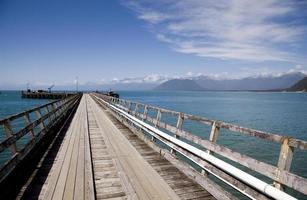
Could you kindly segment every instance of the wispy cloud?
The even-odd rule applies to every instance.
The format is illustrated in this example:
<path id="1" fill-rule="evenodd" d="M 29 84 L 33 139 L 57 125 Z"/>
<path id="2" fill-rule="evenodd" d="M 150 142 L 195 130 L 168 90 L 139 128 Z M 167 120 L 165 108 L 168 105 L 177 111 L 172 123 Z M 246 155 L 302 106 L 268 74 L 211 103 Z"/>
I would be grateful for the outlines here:
<path id="1" fill-rule="evenodd" d="M 141 1 L 131 0 L 124 4 L 136 12 L 138 18 L 147 21 L 150 28 L 156 35 L 159 40 L 169 43 L 174 50 L 180 52 L 188 54 L 193 54 L 204 57 L 210 57 L 222 59 L 233 59 L 259 61 L 265 61 L 269 60 L 278 61 L 298 61 L 301 56 L 294 52 L 300 47 L 300 43 L 306 42 L 307 31 L 306 24 L 301 20 L 307 17 L 306 9 L 307 5 L 303 2 L 287 0 L 283 1 L 277 0 L 223 0 L 219 1 L 213 0 L 149 0 Z"/>
<path id="2" fill-rule="evenodd" d="M 150 74 L 142 77 L 129 77 L 120 79 L 116 78 L 114 78 L 109 82 L 105 82 L 105 84 L 113 84 L 122 83 L 126 84 L 133 83 L 144 83 L 148 84 L 153 83 L 161 83 L 165 81 L 173 78 L 173 77 L 166 75 L 154 74 Z"/>
<path id="3" fill-rule="evenodd" d="M 277 77 L 289 74 L 300 73 L 307 74 L 307 67 L 300 65 L 296 65 L 286 71 L 274 71 L 267 67 L 251 68 L 245 67 L 241 68 L 240 72 L 235 73 L 235 74 L 227 72 L 217 73 L 194 73 L 190 71 L 185 74 L 179 75 L 155 74 L 150 74 L 145 76 L 139 77 L 129 77 L 118 79 L 119 78 L 114 78 L 110 80 L 105 80 L 101 85 L 124 84 L 159 84 L 166 81 L 173 79 L 189 79 L 196 80 L 194 79 L 204 78 L 212 80 L 224 80 L 239 79 L 253 77 Z"/>
<path id="4" fill-rule="evenodd" d="M 137 77 L 115 78 L 108 80 L 104 79 L 92 81 L 79 81 L 79 90 L 97 90 L 113 88 L 118 89 L 129 90 L 140 90 L 149 89 L 171 79 L 187 79 L 196 80 L 200 79 L 215 80 L 226 80 L 239 79 L 251 77 L 257 78 L 258 77 L 278 77 L 289 74 L 303 73 L 307 76 L 307 67 L 301 65 L 297 65 L 284 72 L 273 71 L 268 68 L 264 67 L 256 68 L 242 68 L 240 73 L 233 74 L 228 72 L 216 73 L 199 73 L 187 72 L 186 74 L 178 75 L 155 74 L 151 74 L 141 77 Z M 55 86 L 54 90 L 76 90 L 76 85 L 74 81 L 67 81 L 65 82 L 55 82 Z M 19 82 L 14 82 L 8 83 L 0 82 L 0 89 L 25 89 L 26 87 L 25 83 Z M 29 83 L 30 88 L 35 90 L 38 89 L 46 89 L 50 86 L 51 82 L 42 82 L 34 81 Z"/>

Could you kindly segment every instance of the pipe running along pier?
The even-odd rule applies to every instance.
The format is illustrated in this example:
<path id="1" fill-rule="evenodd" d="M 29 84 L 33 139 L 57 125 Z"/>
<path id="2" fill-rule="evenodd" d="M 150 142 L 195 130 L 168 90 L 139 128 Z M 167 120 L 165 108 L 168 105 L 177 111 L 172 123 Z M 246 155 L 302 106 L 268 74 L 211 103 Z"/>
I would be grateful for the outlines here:
<path id="1" fill-rule="evenodd" d="M 145 199 L 263 199 L 291 200 L 296 199 L 297 195 L 307 197 L 307 179 L 294 173 L 290 170 L 295 148 L 305 154 L 307 149 L 307 141 L 251 129 L 220 121 L 212 120 L 196 116 L 95 93 L 88 94 L 76 94 L 11 116 L 0 120 L 0 199 Z M 230 134 L 234 132 L 245 137 L 252 137 L 259 140 L 273 143 L 280 146 L 280 150 L 277 164 L 273 165 L 256 159 L 231 149 L 218 143 L 219 131 L 226 130 Z M 201 126 L 210 128 L 208 140 L 196 135 L 184 129 L 184 123 L 197 123 Z"/>

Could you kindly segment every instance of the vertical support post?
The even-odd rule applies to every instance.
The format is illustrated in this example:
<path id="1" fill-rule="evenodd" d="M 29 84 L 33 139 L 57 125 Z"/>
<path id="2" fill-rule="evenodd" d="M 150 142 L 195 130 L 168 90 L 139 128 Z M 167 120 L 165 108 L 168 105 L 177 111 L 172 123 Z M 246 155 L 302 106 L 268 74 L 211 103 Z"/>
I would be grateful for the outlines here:
<path id="1" fill-rule="evenodd" d="M 57 101 L 57 106 L 59 109 L 59 112 L 58 110 L 60 117 L 63 112 L 63 107 L 61 107 L 61 106 L 63 102 L 63 100 L 62 100 L 58 102 Z M 59 107 L 60 107 L 61 108 L 59 108 Z"/>
<path id="2" fill-rule="evenodd" d="M 184 114 L 180 112 L 178 115 L 176 126 L 177 129 L 176 132 L 183 129 L 182 128 L 184 118 Z M 172 154 L 176 154 L 176 151 L 173 149 L 171 149 L 171 152 Z M 179 138 L 179 135 L 175 134 L 175 138 Z"/>
<path id="3" fill-rule="evenodd" d="M 128 102 L 128 108 L 127 106 L 128 110 L 129 115 L 131 112 L 131 101 Z"/>
<path id="4" fill-rule="evenodd" d="M 216 121 L 214 121 L 212 125 L 211 132 L 210 131 L 209 141 L 213 143 L 216 143 L 218 138 L 219 130 L 219 126 L 218 126 Z M 202 169 L 201 173 L 206 176 L 208 176 L 208 173 L 204 170 Z M 211 154 L 213 153 L 209 150 L 205 151 L 209 154 Z"/>
<path id="5" fill-rule="evenodd" d="M 47 105 L 45 108 L 45 111 L 48 115 L 49 113 L 49 109 Z M 52 123 L 51 122 L 51 116 L 49 114 L 48 118 L 49 122 L 48 124 Z"/>
<path id="6" fill-rule="evenodd" d="M 40 109 L 38 109 L 34 112 L 36 112 L 37 119 L 41 119 L 42 117 L 42 115 Z M 44 130 L 46 126 L 45 125 L 44 121 L 43 120 L 40 124 L 40 129 L 43 130 Z"/>
<path id="7" fill-rule="evenodd" d="M 291 138 L 285 137 L 283 140 L 281 147 L 280 152 L 279 158 L 277 166 L 279 170 L 285 170 L 289 171 L 291 166 L 294 150 L 294 148 L 289 146 L 289 139 Z M 275 180 L 273 183 L 274 187 L 275 187 L 280 190 L 284 190 L 284 186 L 280 183 L 278 182 L 280 177 L 280 173 L 277 173 L 277 175 Z"/>
<path id="8" fill-rule="evenodd" d="M 209 142 L 210 141 L 214 143 L 216 143 L 218 138 L 219 131 L 219 127 L 217 125 L 216 121 L 214 121 L 212 126 L 211 131 L 209 138 Z M 211 154 L 213 153 L 209 150 L 206 151 L 210 154 Z"/>
<path id="9" fill-rule="evenodd" d="M 54 120 L 55 119 L 54 115 L 50 115 L 50 119 L 51 121 L 50 122 Z M 49 114 L 52 110 L 53 110 L 53 107 L 50 111 L 49 106 L 45 107 L 47 108 Z"/>
<path id="10" fill-rule="evenodd" d="M 31 122 L 29 113 L 27 113 L 29 112 L 25 113 L 24 118 L 27 126 L 28 125 L 31 123 Z M 35 137 L 33 129 L 30 131 L 31 138 L 34 138 Z"/>
<path id="11" fill-rule="evenodd" d="M 134 115 L 137 116 L 138 108 L 139 104 L 137 103 L 136 103 L 134 111 Z"/>
<path id="12" fill-rule="evenodd" d="M 161 111 L 158 107 L 156 118 L 155 125 L 155 127 L 158 127 L 159 125 L 159 123 L 161 119 Z M 152 136 L 151 140 L 154 141 L 156 140 L 154 136 Z"/>
<path id="13" fill-rule="evenodd" d="M 156 117 L 155 126 L 156 127 L 158 127 L 161 119 L 161 110 L 158 108 Z"/>
<path id="14" fill-rule="evenodd" d="M 61 115 L 65 115 L 67 110 L 68 104 L 65 102 L 63 102 L 62 107 L 62 111 Z"/>
<path id="15" fill-rule="evenodd" d="M 53 103 L 52 106 L 53 110 L 56 110 L 57 108 L 57 107 L 56 103 Z M 58 118 L 57 117 L 57 112 L 54 112 L 54 119 Z"/>
<path id="16" fill-rule="evenodd" d="M 4 131 L 6 135 L 7 138 L 11 137 L 12 135 L 13 137 L 13 131 L 9 120 L 8 120 L 4 122 Z M 17 153 L 17 149 L 15 141 L 10 147 L 12 155 L 15 155 Z"/>
<path id="17" fill-rule="evenodd" d="M 183 122 L 184 118 L 184 114 L 183 113 L 179 113 L 176 125 L 176 128 L 180 130 L 182 129 Z M 174 136 L 177 138 L 179 138 L 179 136 L 177 135 Z"/>
<path id="18" fill-rule="evenodd" d="M 64 100 L 60 100 L 62 101 L 57 102 L 57 107 L 59 108 L 58 113 L 59 117 L 60 116 L 62 115 L 64 110 L 62 109 L 65 109 L 61 106 L 64 104 Z"/>
<path id="19" fill-rule="evenodd" d="M 148 106 L 146 105 L 145 104 L 143 116 L 143 120 L 144 122 L 147 118 L 148 112 Z"/>

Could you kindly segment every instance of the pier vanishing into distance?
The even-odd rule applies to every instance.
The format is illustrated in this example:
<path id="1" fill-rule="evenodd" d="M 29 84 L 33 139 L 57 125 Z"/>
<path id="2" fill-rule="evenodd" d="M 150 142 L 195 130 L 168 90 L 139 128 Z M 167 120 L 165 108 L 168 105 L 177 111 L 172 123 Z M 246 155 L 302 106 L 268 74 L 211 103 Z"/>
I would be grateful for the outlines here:
<path id="1" fill-rule="evenodd" d="M 57 92 L 39 91 L 34 91 L 28 90 L 30 91 L 21 91 L 21 97 L 23 98 L 40 99 L 59 99 L 66 98 L 72 95 L 75 95 L 75 93 L 68 92 Z"/>
<path id="2" fill-rule="evenodd" d="M 239 199 L 243 198 L 252 199 L 295 199 L 299 196 L 305 198 L 307 194 L 307 179 L 294 173 L 290 169 L 295 149 L 306 153 L 307 147 L 307 142 L 293 138 L 251 129 L 223 122 L 130 101 L 97 93 L 75 94 L 0 120 L 1 133 L 0 155 L 2 160 L 0 172 L 0 199 L 129 199 Z M 217 141 L 221 130 L 225 130 L 243 137 L 252 137 L 257 140 L 269 142 L 281 146 L 277 164 L 273 165 L 242 154 L 222 145 Z M 184 124 L 196 123 L 200 126 L 206 127 L 209 131 L 207 140 L 184 129 Z"/>

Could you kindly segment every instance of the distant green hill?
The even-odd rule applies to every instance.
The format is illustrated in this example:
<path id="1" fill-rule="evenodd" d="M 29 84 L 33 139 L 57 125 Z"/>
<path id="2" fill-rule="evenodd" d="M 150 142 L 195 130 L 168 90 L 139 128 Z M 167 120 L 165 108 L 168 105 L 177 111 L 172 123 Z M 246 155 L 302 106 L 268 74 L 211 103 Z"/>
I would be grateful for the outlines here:
<path id="1" fill-rule="evenodd" d="M 205 90 L 204 88 L 198 85 L 195 81 L 188 79 L 174 79 L 167 81 L 157 86 L 154 90 L 169 90 L 186 91 L 200 91 Z"/>
<path id="2" fill-rule="evenodd" d="M 292 86 L 289 90 L 292 91 L 303 91 L 307 92 L 307 77 L 306 77 L 302 79 Z"/>

